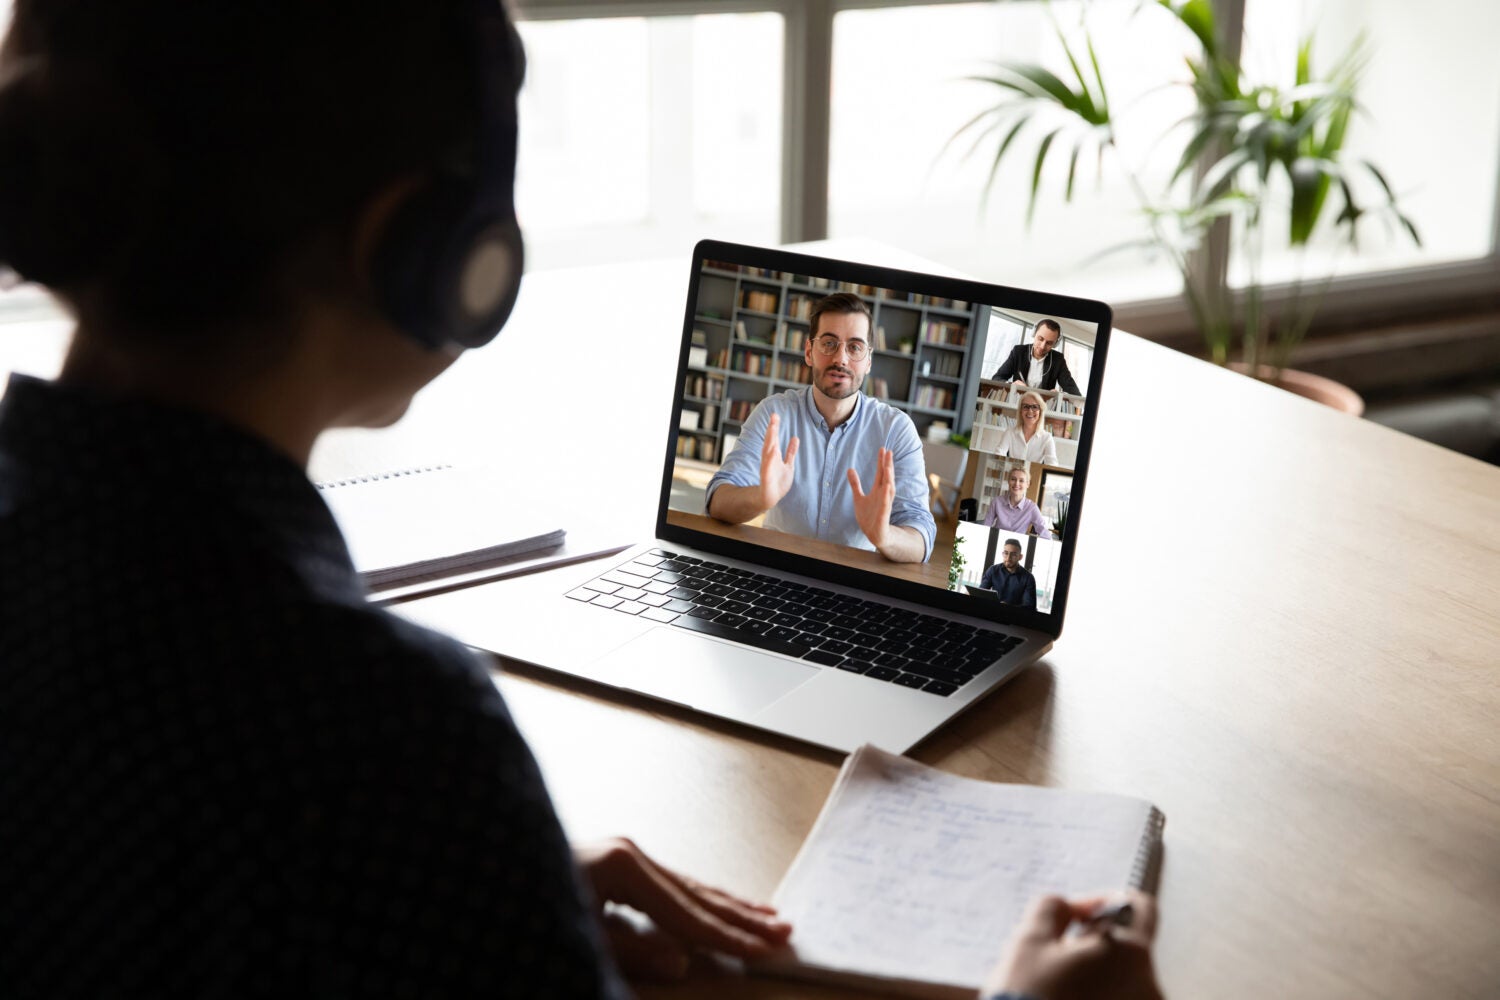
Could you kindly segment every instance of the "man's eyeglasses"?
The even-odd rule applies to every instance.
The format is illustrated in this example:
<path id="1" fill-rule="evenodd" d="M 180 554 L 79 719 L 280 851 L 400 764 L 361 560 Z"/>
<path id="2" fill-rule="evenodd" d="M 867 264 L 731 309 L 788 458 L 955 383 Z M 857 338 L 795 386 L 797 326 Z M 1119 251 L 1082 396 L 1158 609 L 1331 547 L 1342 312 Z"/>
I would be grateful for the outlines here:
<path id="1" fill-rule="evenodd" d="M 813 344 L 821 355 L 827 357 L 833 357 L 840 353 L 841 348 L 847 354 L 850 360 L 858 362 L 864 359 L 869 353 L 868 343 L 859 340 L 841 341 L 836 337 L 831 335 L 817 337 Z"/>

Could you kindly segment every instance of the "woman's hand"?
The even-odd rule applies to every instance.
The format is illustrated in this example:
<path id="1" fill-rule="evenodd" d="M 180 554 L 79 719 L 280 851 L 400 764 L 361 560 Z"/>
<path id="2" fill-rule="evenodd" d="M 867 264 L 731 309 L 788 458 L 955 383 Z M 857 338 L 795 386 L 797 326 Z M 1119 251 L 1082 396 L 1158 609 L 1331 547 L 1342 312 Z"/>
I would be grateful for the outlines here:
<path id="1" fill-rule="evenodd" d="M 1069 926 L 1076 921 L 1087 925 L 1090 915 L 1110 900 L 1102 898 L 1069 901 L 1052 895 L 1035 900 L 1013 936 L 1002 959 L 988 977 L 982 995 L 1009 991 L 1039 1000 L 1089 1000 L 1106 997 L 1116 1000 L 1160 1000 L 1161 994 L 1155 978 L 1150 950 L 1155 931 L 1156 911 L 1153 897 L 1133 891 L 1124 896 L 1133 909 L 1130 925 L 1086 929 L 1081 933 L 1067 934 Z"/>
<path id="2" fill-rule="evenodd" d="M 628 977 L 676 979 L 686 974 L 693 950 L 715 950 L 746 959 L 766 955 L 787 941 L 791 925 L 776 919 L 773 907 L 742 900 L 719 889 L 707 887 L 655 863 L 630 841 L 622 838 L 574 849 L 575 859 L 603 908 L 602 923 L 618 965 Z M 649 917 L 653 926 L 645 928 L 609 908 L 609 904 L 625 905 Z"/>

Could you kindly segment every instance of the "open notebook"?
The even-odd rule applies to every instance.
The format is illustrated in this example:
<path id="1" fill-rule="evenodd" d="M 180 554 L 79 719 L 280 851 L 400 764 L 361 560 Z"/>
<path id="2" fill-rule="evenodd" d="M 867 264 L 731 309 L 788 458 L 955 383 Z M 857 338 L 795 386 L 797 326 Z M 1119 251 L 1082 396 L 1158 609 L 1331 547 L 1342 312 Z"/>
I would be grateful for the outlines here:
<path id="1" fill-rule="evenodd" d="M 786 952 L 754 966 L 756 971 L 920 996 L 973 998 L 1032 898 L 1041 894 L 1092 895 L 1128 887 L 1150 889 L 1155 878 L 1165 817 L 1148 802 L 1126 796 L 987 782 L 954 776 L 866 745 L 848 757 L 815 825 L 773 897 L 780 914 L 796 928 Z"/>
<path id="2" fill-rule="evenodd" d="M 432 581 L 491 566 L 523 555 L 549 553 L 563 545 L 565 530 L 495 482 L 487 471 L 441 465 L 362 476 L 316 484 L 344 534 L 354 564 L 374 592 L 423 581 Z"/>

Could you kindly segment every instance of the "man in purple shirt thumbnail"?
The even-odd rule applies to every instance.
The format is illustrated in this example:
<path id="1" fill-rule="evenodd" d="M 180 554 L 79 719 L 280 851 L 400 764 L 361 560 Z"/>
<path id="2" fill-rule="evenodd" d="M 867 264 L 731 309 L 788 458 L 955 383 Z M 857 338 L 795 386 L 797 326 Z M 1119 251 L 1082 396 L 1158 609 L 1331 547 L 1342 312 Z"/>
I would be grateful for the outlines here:
<path id="1" fill-rule="evenodd" d="M 1029 483 L 1029 474 L 1024 467 L 1011 468 L 1007 476 L 1008 491 L 993 499 L 983 522 L 986 527 L 996 527 L 1009 531 L 1025 533 L 1032 528 L 1040 538 L 1049 539 L 1055 538 L 1035 502 L 1025 496 Z"/>

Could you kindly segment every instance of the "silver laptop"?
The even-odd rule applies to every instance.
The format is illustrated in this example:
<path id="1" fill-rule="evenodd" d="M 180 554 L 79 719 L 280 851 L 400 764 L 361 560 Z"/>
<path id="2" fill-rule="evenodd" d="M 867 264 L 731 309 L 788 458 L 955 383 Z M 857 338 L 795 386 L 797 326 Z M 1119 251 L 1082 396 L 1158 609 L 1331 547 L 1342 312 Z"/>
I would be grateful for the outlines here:
<path id="1" fill-rule="evenodd" d="M 848 752 L 866 742 L 904 753 L 1046 652 L 1062 630 L 1112 315 L 1100 302 L 707 240 L 694 251 L 654 538 L 606 560 L 491 584 L 400 609 L 481 649 L 822 746 Z M 766 489 L 761 474 L 773 413 L 777 440 Z M 1021 558 L 1001 559 L 1008 541 L 1021 547 Z"/>

